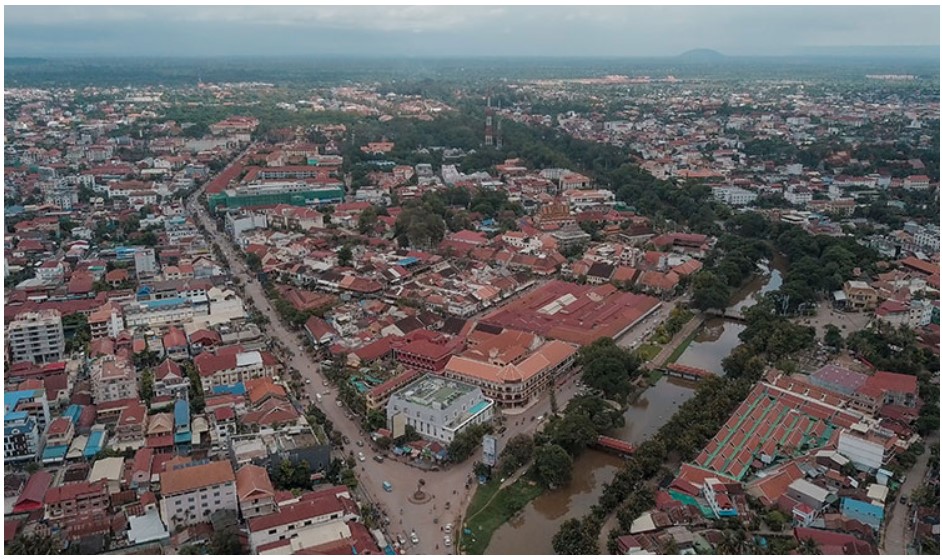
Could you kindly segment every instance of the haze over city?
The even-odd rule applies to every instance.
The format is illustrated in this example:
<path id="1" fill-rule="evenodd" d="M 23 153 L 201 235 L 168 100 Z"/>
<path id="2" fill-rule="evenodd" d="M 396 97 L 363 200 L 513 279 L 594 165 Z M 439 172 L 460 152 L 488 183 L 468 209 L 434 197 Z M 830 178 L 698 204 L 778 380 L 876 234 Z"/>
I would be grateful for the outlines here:
<path id="1" fill-rule="evenodd" d="M 365 56 L 587 56 L 626 57 L 675 56 L 692 49 L 709 48 L 727 55 L 796 55 L 822 48 L 868 46 L 935 46 L 939 44 L 939 6 L 828 6 L 749 7 L 729 6 L 606 6 L 602 7 L 462 6 L 297 7 L 201 6 L 128 7 L 114 6 L 59 7 L 9 6 L 5 8 L 5 56 L 249 56 L 342 55 Z"/>

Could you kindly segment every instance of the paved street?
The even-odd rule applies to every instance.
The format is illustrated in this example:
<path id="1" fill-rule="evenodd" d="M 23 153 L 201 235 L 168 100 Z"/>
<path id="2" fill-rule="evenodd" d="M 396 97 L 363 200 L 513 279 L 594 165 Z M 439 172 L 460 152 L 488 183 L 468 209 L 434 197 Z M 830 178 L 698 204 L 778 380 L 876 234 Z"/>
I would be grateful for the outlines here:
<path id="1" fill-rule="evenodd" d="M 926 474 L 931 453 L 927 447 L 925 452 L 919 457 L 915 465 L 907 474 L 906 480 L 902 485 L 896 500 L 889 512 L 889 518 L 881 544 L 881 554 L 902 555 L 907 553 L 907 547 L 911 538 L 910 527 L 911 513 L 909 507 L 899 502 L 899 496 L 904 495 L 910 497 L 913 491 L 920 486 Z M 928 436 L 927 441 L 938 441 L 940 433 L 936 432 Z"/>

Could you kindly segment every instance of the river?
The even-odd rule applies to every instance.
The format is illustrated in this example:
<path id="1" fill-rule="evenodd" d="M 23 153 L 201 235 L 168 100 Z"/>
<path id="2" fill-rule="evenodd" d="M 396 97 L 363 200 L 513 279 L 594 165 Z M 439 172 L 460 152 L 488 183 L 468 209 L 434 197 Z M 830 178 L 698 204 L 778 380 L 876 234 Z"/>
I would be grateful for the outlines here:
<path id="1" fill-rule="evenodd" d="M 597 503 L 605 484 L 612 480 L 623 462 L 620 458 L 594 450 L 588 450 L 573 462 L 573 480 L 567 487 L 543 494 L 530 503 L 515 517 L 495 532 L 486 551 L 488 555 L 554 554 L 551 539 L 565 520 L 585 514 L 591 506 Z M 610 434 L 637 445 L 655 433 L 667 422 L 679 406 L 692 397 L 696 384 L 663 376 L 631 404 L 625 413 L 625 426 Z M 717 319 L 707 321 L 695 339 L 679 358 L 678 363 L 694 366 L 722 374 L 721 362 L 739 343 L 738 335 L 744 329 L 744 325 L 731 321 Z M 770 274 L 756 275 L 734 298 L 730 308 L 738 311 L 753 304 L 757 295 L 778 289 L 782 282 L 781 262 L 775 260 Z"/>

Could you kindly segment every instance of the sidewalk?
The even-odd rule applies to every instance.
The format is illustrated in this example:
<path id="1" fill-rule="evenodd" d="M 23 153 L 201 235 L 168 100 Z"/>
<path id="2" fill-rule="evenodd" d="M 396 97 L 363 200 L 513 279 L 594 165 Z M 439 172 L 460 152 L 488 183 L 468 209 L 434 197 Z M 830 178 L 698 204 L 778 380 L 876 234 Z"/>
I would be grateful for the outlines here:
<path id="1" fill-rule="evenodd" d="M 702 315 L 697 315 L 685 324 L 683 328 L 673 337 L 669 343 L 665 345 L 657 355 L 650 361 L 646 364 L 649 369 L 657 369 L 663 367 L 665 363 L 677 347 L 681 344 L 702 325 L 705 319 Z"/>

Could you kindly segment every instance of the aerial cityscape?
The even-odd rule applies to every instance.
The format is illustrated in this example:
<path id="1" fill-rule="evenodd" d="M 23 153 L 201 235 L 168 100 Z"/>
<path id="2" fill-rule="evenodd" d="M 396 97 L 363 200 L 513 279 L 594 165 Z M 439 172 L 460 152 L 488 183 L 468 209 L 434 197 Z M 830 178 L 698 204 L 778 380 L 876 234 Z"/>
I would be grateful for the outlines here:
<path id="1" fill-rule="evenodd" d="M 939 7 L 556 6 L 18 7 L 4 8 L 4 550 L 6 554 L 765 555 L 939 554 L 940 130 Z"/>

